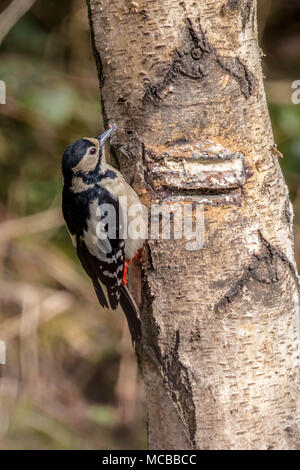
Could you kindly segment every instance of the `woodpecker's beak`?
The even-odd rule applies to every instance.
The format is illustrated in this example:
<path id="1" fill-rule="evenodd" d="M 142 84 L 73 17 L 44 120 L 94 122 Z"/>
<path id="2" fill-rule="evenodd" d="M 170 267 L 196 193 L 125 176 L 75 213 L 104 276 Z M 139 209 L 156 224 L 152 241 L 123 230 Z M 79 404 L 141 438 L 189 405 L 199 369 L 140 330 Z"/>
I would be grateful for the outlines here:
<path id="1" fill-rule="evenodd" d="M 102 134 L 97 138 L 99 142 L 101 147 L 103 147 L 106 142 L 110 137 L 116 130 L 117 129 L 117 125 L 115 123 L 114 125 Z"/>

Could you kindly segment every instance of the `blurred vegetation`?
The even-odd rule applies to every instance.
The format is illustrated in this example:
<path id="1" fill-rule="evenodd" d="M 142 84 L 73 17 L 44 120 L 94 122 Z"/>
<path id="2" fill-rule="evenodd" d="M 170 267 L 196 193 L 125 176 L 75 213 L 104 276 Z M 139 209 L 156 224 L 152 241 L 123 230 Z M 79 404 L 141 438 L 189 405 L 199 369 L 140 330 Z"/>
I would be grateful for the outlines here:
<path id="1" fill-rule="evenodd" d="M 142 390 L 123 317 L 115 312 L 101 312 L 90 284 L 77 262 L 67 233 L 62 224 L 60 209 L 61 176 L 60 169 L 61 155 L 68 144 L 82 135 L 97 135 L 102 129 L 97 73 L 91 49 L 85 2 L 81 0 L 39 1 L 12 29 L 1 46 L 0 77 L 7 85 L 7 105 L 0 105 L 0 277 L 0 339 L 7 342 L 7 365 L 0 367 L 0 448 L 21 449 L 108 449 L 145 448 L 145 420 Z M 260 42 L 265 53 L 264 64 L 267 95 L 276 141 L 285 158 L 281 162 L 295 208 L 296 257 L 300 263 L 300 194 L 298 190 L 300 174 L 300 105 L 291 105 L 291 82 L 300 78 L 300 6 L 298 1 L 260 0 Z M 9 2 L 3 0 L 0 10 L 5 8 Z"/>
<path id="2" fill-rule="evenodd" d="M 0 192 L 0 267 L 2 280 L 0 286 L 0 339 L 7 342 L 7 365 L 1 366 L 0 395 L 0 448 L 76 449 L 81 448 L 145 448 L 145 421 L 142 388 L 137 376 L 135 361 L 122 316 L 115 312 L 101 312 L 90 283 L 79 266 L 60 214 L 61 196 L 61 156 L 66 147 L 81 136 L 97 136 L 102 130 L 97 73 L 91 49 L 85 1 L 37 1 L 33 9 L 20 20 L 7 36 L 1 48 L 0 77 L 7 85 L 7 104 L 0 107 L 0 163 L 1 167 Z"/>

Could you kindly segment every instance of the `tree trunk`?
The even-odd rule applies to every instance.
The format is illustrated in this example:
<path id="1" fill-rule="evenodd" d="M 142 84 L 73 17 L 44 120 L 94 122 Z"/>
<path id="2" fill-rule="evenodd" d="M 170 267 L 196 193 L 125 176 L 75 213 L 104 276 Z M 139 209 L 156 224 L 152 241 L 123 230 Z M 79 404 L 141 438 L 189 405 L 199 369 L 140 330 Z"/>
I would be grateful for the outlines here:
<path id="1" fill-rule="evenodd" d="M 186 250 L 186 240 L 147 240 L 141 272 L 141 286 L 136 283 L 136 297 L 142 292 L 141 310 L 143 329 L 143 343 L 139 354 L 146 390 L 148 413 L 148 442 L 151 449 L 300 449 L 299 412 L 297 408 L 299 377 L 299 287 L 293 254 L 292 209 L 279 165 L 266 104 L 257 34 L 256 1 L 252 0 L 133 0 L 87 0 L 95 55 L 99 72 L 103 113 L 106 124 L 118 123 L 118 131 L 112 143 L 112 150 L 121 171 L 146 204 L 173 205 L 201 204 L 204 209 L 205 239 L 202 249 Z"/>

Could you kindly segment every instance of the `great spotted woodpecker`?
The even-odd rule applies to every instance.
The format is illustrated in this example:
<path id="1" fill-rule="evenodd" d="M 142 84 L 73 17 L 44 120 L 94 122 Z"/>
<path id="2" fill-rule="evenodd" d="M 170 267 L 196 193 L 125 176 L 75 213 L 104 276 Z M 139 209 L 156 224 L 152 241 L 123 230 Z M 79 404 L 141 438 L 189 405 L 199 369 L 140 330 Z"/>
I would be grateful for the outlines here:
<path id="1" fill-rule="evenodd" d="M 72 143 L 63 154 L 62 167 L 64 181 L 62 207 L 64 218 L 80 261 L 83 267 L 93 283 L 95 291 L 101 306 L 115 310 L 120 305 L 126 316 L 133 341 L 139 340 L 141 333 L 141 326 L 136 305 L 126 286 L 127 266 L 141 248 L 143 244 L 143 238 L 136 234 L 131 239 L 124 229 L 124 225 L 129 226 L 133 216 L 138 219 L 137 224 L 144 224 L 144 218 L 138 196 L 116 169 L 107 164 L 104 152 L 105 143 L 116 129 L 115 125 L 97 138 L 83 138 Z M 129 211 L 133 204 L 137 210 Z"/>

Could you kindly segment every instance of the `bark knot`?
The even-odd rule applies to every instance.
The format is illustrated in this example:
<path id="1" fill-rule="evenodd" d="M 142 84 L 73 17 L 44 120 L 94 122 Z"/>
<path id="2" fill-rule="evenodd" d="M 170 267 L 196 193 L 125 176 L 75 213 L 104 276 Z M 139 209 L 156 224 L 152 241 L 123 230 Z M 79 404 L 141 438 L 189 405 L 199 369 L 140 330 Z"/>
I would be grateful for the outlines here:
<path id="1" fill-rule="evenodd" d="M 248 266 L 246 266 L 242 275 L 237 281 L 235 281 L 225 294 L 214 307 L 215 313 L 218 314 L 225 310 L 235 298 L 239 296 L 246 285 L 252 280 L 261 284 L 270 285 L 279 283 L 282 278 L 280 264 L 283 264 L 288 267 L 292 275 L 296 281 L 299 290 L 299 281 L 295 266 L 281 250 L 268 242 L 264 237 L 260 229 L 258 232 L 261 245 L 261 249 L 259 253 L 252 255 L 252 259 Z"/>
<path id="2" fill-rule="evenodd" d="M 234 14 L 238 11 L 240 13 L 242 24 L 242 29 L 244 30 L 251 18 L 252 13 L 254 15 L 255 11 L 253 7 L 253 0 L 228 0 L 221 6 L 220 14 L 222 17 L 227 16 Z"/>
<path id="3" fill-rule="evenodd" d="M 230 75 L 238 84 L 243 95 L 247 100 L 253 94 L 254 86 L 254 76 L 239 57 L 221 57 L 209 42 L 202 28 L 200 19 L 197 20 L 198 27 L 196 28 L 191 18 L 186 18 L 186 24 L 185 28 L 188 34 L 184 43 L 180 49 L 175 49 L 173 61 L 165 73 L 162 79 L 153 84 L 148 85 L 143 98 L 143 103 L 145 106 L 150 103 L 159 105 L 173 89 L 182 79 L 199 80 L 205 79 L 208 75 L 213 73 L 214 68 L 221 68 L 223 72 Z"/>

